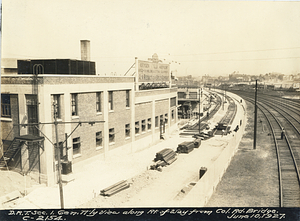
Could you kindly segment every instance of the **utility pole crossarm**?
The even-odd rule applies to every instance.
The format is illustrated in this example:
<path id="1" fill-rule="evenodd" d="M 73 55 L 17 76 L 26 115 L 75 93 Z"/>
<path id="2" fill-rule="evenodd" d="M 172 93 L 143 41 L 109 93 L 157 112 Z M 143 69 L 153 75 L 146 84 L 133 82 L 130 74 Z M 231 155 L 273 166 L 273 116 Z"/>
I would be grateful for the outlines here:
<path id="1" fill-rule="evenodd" d="M 92 125 L 96 123 L 103 123 L 106 121 L 82 121 L 66 122 L 59 121 L 57 122 L 56 123 L 58 124 L 79 124 L 88 123 Z M 51 124 L 55 124 L 55 123 L 55 122 L 47 122 L 43 123 L 39 122 L 40 123 L 35 123 L 19 124 L 15 124 L 12 126 L 21 126 L 23 127 L 35 125 L 42 125 Z"/>
<path id="2" fill-rule="evenodd" d="M 54 122 L 50 122 L 40 123 L 42 122 L 37 123 L 17 124 L 13 124 L 13 126 L 19 126 L 24 127 L 29 126 L 33 126 L 44 135 L 49 142 L 53 145 L 54 145 L 52 141 L 40 130 L 38 126 L 41 125 L 54 125 L 55 127 L 55 133 L 56 141 L 55 148 L 60 151 L 57 151 L 58 159 L 58 178 L 60 197 L 60 201 L 61 209 L 64 209 L 64 204 L 63 189 L 61 171 L 61 162 L 60 149 L 58 137 L 58 127 L 57 129 L 58 124 L 77 124 L 77 125 L 69 135 L 68 135 L 63 143 L 63 144 L 66 143 L 67 139 L 71 136 L 76 129 L 83 124 L 86 123 L 90 124 L 92 126 L 96 123 L 103 123 L 106 121 L 81 121 L 67 122 L 57 121 L 57 117 L 55 113 L 54 116 Z"/>

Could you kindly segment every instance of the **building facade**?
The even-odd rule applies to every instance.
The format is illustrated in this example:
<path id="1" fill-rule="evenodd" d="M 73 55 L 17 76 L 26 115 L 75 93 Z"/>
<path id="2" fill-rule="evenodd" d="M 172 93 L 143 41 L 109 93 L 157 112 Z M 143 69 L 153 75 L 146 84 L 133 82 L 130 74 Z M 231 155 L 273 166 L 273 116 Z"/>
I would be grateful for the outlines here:
<path id="1" fill-rule="evenodd" d="M 1 157 L 2 162 L 8 163 L 10 167 L 37 180 L 41 183 L 52 185 L 57 182 L 58 162 L 58 151 L 60 151 L 62 165 L 73 165 L 95 156 L 104 159 L 113 152 L 132 153 L 147 148 L 156 143 L 166 134 L 177 128 L 177 88 L 165 88 L 142 90 L 137 90 L 135 77 L 105 77 L 93 75 L 53 74 L 46 74 L 37 69 L 38 74 L 10 74 L 2 75 L 1 80 L 1 137 L 3 144 L 3 153 L 13 149 L 13 154 Z M 63 166 L 63 174 L 67 175 L 70 171 L 65 171 Z M 57 139 L 60 149 L 56 148 Z"/>

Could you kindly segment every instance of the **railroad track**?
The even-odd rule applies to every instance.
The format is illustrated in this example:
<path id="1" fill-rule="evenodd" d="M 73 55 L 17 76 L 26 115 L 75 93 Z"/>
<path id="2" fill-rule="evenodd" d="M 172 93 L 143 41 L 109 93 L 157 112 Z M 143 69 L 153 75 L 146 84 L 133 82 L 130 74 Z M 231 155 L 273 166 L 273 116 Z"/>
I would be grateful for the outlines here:
<path id="1" fill-rule="evenodd" d="M 219 109 L 221 105 L 221 98 L 218 96 L 216 96 L 216 100 L 215 104 L 216 104 L 214 108 L 210 112 L 209 117 L 205 116 L 201 119 L 200 128 L 200 130 L 202 130 L 207 126 L 206 121 L 213 117 L 214 115 Z M 192 126 L 187 126 L 182 129 L 184 129 L 195 130 L 199 128 L 199 123 L 196 124 Z M 213 94 L 215 93 L 211 93 L 209 94 Z"/>
<path id="2" fill-rule="evenodd" d="M 230 128 L 233 121 L 236 115 L 237 109 L 237 105 L 235 103 L 234 99 L 227 95 L 225 96 L 226 100 L 228 100 L 229 104 L 227 111 L 225 115 L 220 121 L 221 124 L 226 125 L 226 132 L 230 131 L 230 130 L 234 128 Z M 224 133 L 220 130 L 215 130 L 213 134 L 220 135 Z"/>
<path id="3" fill-rule="evenodd" d="M 226 114 L 222 119 L 220 122 L 225 124 L 227 125 L 231 125 L 234 118 L 236 114 L 237 108 L 237 107 L 232 97 L 226 95 L 226 99 L 228 100 L 229 104 L 228 109 Z"/>
<path id="4" fill-rule="evenodd" d="M 300 102 L 299 100 L 295 100 L 287 98 L 283 98 L 279 96 L 275 96 L 276 100 L 279 101 L 280 101 L 286 104 L 290 105 L 294 107 L 297 107 L 300 111 Z M 260 96 L 263 96 L 267 98 L 271 98 L 274 99 L 274 96 L 266 94 L 260 94 Z"/>
<path id="5" fill-rule="evenodd" d="M 300 207 L 300 177 L 299 173 L 300 159 L 300 135 L 299 130 L 300 126 L 299 121 L 299 115 L 295 115 L 295 110 L 289 105 L 287 105 L 283 108 L 279 107 L 278 101 L 270 101 L 265 97 L 263 98 L 259 96 L 258 99 L 258 108 L 265 116 L 270 126 L 277 154 L 278 169 L 279 187 L 279 203 L 280 207 Z M 244 94 L 238 94 L 245 99 L 254 104 L 254 99 Z M 282 140 L 281 137 L 283 126 L 285 129 L 285 133 Z"/>
<path id="6" fill-rule="evenodd" d="M 283 98 L 279 96 L 274 96 L 262 93 L 259 93 L 258 95 L 260 99 L 265 99 L 277 103 L 281 105 L 288 106 L 298 111 L 299 114 L 300 108 L 300 102 L 299 100 L 295 100 Z M 252 93 L 254 98 L 254 92 L 250 93 L 245 91 L 235 90 L 231 90 L 232 93 L 234 93 L 238 94 L 242 96 L 248 96 Z M 258 92 L 260 92 L 259 90 Z"/>

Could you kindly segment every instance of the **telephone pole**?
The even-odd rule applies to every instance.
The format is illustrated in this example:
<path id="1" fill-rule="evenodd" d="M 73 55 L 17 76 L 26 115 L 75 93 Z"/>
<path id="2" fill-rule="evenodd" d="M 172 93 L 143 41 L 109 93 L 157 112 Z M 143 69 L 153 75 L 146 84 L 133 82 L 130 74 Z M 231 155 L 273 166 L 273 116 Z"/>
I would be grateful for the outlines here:
<path id="1" fill-rule="evenodd" d="M 58 126 L 57 117 L 57 113 L 54 110 L 54 120 L 55 119 L 54 123 L 55 127 L 56 139 L 56 147 L 58 159 L 58 177 L 59 187 L 60 197 L 61 209 L 64 209 L 64 205 L 63 192 L 62 180 L 61 171 L 61 162 L 60 149 L 58 135 Z M 54 103 L 54 109 L 55 110 L 56 109 L 56 105 Z"/>
<path id="2" fill-rule="evenodd" d="M 256 143 L 257 127 L 257 81 L 256 79 L 255 92 L 255 97 L 254 112 L 254 134 L 253 145 L 253 149 L 256 149 Z"/>
<path id="3" fill-rule="evenodd" d="M 222 104 L 222 110 L 224 110 L 224 108 L 225 96 L 224 92 L 223 90 L 223 95 Z M 224 91 L 225 86 L 223 84 L 223 89 Z"/>
<path id="4" fill-rule="evenodd" d="M 67 140 L 73 133 L 78 127 L 85 123 L 87 123 L 91 125 L 92 126 L 96 123 L 103 123 L 106 121 L 87 121 L 71 122 L 67 122 L 57 121 L 57 117 L 55 113 L 54 114 L 54 122 L 50 122 L 42 123 L 41 122 L 37 123 L 17 124 L 13 124 L 13 126 L 23 127 L 28 126 L 34 126 L 37 130 L 41 132 L 44 137 L 52 144 L 53 144 L 55 149 L 57 150 L 58 162 L 58 177 L 59 185 L 60 199 L 61 209 L 64 209 L 63 190 L 62 182 L 61 169 L 61 158 L 60 153 L 61 149 L 60 149 L 63 145 L 63 144 L 67 142 Z M 77 124 L 77 125 L 70 134 L 66 136 L 64 141 L 61 146 L 59 145 L 58 132 L 58 125 L 60 124 Z M 56 126 L 55 127 L 56 141 L 56 145 L 54 145 L 51 141 L 41 130 L 38 126 L 41 125 L 47 125 L 47 124 Z"/>
<path id="5" fill-rule="evenodd" d="M 200 127 L 201 119 L 200 121 L 201 117 L 200 119 L 201 115 L 200 116 L 201 108 L 200 109 L 201 102 L 201 88 L 200 86 L 199 93 L 199 136 L 201 131 L 201 125 Z"/>

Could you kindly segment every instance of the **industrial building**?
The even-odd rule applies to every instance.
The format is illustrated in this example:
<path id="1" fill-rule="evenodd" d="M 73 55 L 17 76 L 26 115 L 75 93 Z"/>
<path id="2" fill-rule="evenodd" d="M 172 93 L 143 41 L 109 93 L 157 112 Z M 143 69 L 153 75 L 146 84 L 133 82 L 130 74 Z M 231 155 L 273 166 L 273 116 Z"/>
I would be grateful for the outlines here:
<path id="1" fill-rule="evenodd" d="M 0 156 L 0 166 L 9 168 L 30 176 L 39 182 L 54 185 L 58 180 L 58 150 L 60 155 L 62 166 L 63 181 L 68 181 L 72 173 L 72 165 L 95 156 L 104 159 L 115 151 L 121 151 L 125 153 L 133 153 L 141 149 L 149 148 L 177 127 L 177 88 L 171 86 L 170 70 L 169 65 L 159 62 L 157 54 L 153 55 L 151 61 L 142 61 L 135 58 L 135 75 L 118 77 L 98 76 L 95 70 L 95 62 L 90 61 L 90 44 L 89 40 L 82 40 L 81 45 L 81 60 L 61 59 L 52 59 L 18 60 L 16 69 L 7 67 L 2 70 L 1 83 L 1 130 L 2 150 Z M 58 140 L 60 148 L 56 148 L 56 134 L 55 125 L 57 125 Z M 149 85 L 142 88 L 141 85 Z M 156 84 L 155 88 L 150 86 Z"/>

